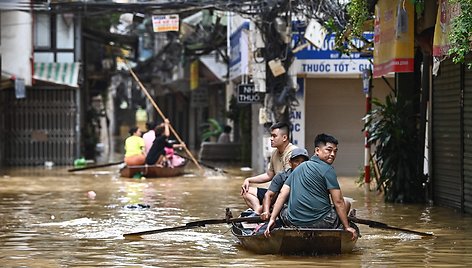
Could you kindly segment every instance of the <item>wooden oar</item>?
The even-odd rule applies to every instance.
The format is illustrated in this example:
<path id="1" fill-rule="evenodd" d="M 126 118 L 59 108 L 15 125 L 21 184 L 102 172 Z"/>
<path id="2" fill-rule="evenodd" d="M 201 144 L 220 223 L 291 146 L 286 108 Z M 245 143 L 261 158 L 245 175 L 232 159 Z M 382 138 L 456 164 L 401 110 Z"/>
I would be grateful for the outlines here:
<path id="1" fill-rule="evenodd" d="M 139 79 L 130 66 L 129 67 L 128 66 L 130 73 L 136 81 L 149 100 L 164 121 L 166 118 L 163 113 L 157 105 L 144 86 Z M 192 158 L 191 159 L 199 169 L 201 171 L 203 171 L 202 167 L 199 164 L 192 154 L 188 149 L 186 145 L 183 147 L 188 155 Z M 169 128 L 179 142 L 181 144 L 185 144 L 172 126 L 173 125 L 169 124 Z"/>
<path id="2" fill-rule="evenodd" d="M 111 166 L 115 165 L 119 165 L 125 162 L 123 161 L 119 161 L 121 162 L 115 162 L 103 164 L 88 166 L 77 168 L 73 168 L 68 170 L 68 172 L 72 172 L 84 170 L 93 169 L 98 168 Z"/>
<path id="3" fill-rule="evenodd" d="M 206 167 L 214 170 L 218 172 L 221 172 L 227 174 L 228 172 L 226 170 L 219 168 L 213 166 L 203 162 L 199 161 L 198 162 L 199 164 Z M 192 160 L 187 157 L 179 154 L 175 154 L 185 159 L 190 160 Z"/>
<path id="4" fill-rule="evenodd" d="M 209 224 L 235 223 L 240 222 L 256 223 L 265 222 L 258 216 L 254 216 L 252 217 L 246 217 L 226 219 L 212 219 L 190 222 L 182 226 L 173 227 L 153 230 L 144 231 L 124 234 L 122 235 L 126 238 L 159 233 L 176 231 L 194 228 L 197 227 L 203 227 Z"/>
<path id="5" fill-rule="evenodd" d="M 384 223 L 370 220 L 362 219 L 356 218 L 358 217 L 353 217 L 349 216 L 348 219 L 351 221 L 355 223 L 367 225 L 372 228 L 376 228 L 383 229 L 394 230 L 409 233 L 415 234 L 423 236 L 434 236 L 434 234 L 430 233 L 416 231 L 397 227 L 390 226 Z"/>

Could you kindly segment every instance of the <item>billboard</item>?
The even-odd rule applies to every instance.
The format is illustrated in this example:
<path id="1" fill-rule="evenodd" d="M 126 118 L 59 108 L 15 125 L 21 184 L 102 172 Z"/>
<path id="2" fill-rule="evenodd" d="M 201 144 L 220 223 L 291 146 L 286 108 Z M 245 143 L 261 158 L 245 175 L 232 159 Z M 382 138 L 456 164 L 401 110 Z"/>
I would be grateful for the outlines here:
<path id="1" fill-rule="evenodd" d="M 414 25 L 413 21 L 414 17 L 414 8 L 411 1 L 397 0 L 379 0 L 376 5 L 375 10 L 374 33 L 374 66 L 373 77 L 379 77 L 394 72 L 414 72 Z"/>

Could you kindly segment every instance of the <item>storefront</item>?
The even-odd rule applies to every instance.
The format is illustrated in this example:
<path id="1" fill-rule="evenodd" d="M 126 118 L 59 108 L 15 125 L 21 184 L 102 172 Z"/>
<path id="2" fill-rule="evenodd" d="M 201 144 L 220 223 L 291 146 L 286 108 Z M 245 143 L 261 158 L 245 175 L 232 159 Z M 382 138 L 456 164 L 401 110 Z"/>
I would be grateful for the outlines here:
<path id="1" fill-rule="evenodd" d="M 304 145 L 311 155 L 314 150 L 314 137 L 320 133 L 326 133 L 335 136 L 339 142 L 339 152 L 334 165 L 338 175 L 358 176 L 360 171 L 364 166 L 365 143 L 363 128 L 364 123 L 362 119 L 366 113 L 366 96 L 363 90 L 361 75 L 363 70 L 371 66 L 368 58 L 364 58 L 358 53 L 351 53 L 350 58 L 341 55 L 333 49 L 334 36 L 326 37 L 324 45 L 321 49 L 310 47 L 296 54 L 297 58 L 294 64 L 297 70 L 299 89 L 297 93 L 300 105 L 299 110 L 293 117 L 292 122 L 303 117 L 302 121 L 297 123 L 298 128 L 294 128 L 293 136 L 300 145 Z M 394 88 L 394 78 L 378 79 L 373 79 L 372 97 L 382 101 L 391 90 L 386 81 Z"/>

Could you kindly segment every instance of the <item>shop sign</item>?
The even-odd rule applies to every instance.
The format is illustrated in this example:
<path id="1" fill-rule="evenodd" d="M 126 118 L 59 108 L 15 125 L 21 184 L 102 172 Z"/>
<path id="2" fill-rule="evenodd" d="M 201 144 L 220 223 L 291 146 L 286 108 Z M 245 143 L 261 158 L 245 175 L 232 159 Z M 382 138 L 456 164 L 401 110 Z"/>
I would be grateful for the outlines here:
<path id="1" fill-rule="evenodd" d="M 254 84 L 240 84 L 242 85 L 238 85 L 238 103 L 256 103 L 262 101 L 261 93 L 255 91 L 255 87 Z"/>

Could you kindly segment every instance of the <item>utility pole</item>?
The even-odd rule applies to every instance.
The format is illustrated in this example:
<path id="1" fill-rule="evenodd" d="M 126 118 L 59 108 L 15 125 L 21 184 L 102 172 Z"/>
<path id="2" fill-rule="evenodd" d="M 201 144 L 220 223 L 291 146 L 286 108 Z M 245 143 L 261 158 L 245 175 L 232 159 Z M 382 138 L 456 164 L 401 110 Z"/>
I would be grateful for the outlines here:
<path id="1" fill-rule="evenodd" d="M 369 140 L 369 132 L 367 128 L 365 131 L 365 141 L 364 145 L 365 149 L 364 168 L 365 175 L 364 176 L 364 184 L 366 193 L 370 191 L 370 184 L 371 180 L 370 176 L 371 172 L 370 168 L 371 148 Z M 372 73 L 371 69 L 364 69 L 362 75 L 363 86 L 363 90 L 365 94 L 366 102 L 366 115 L 368 115 L 372 108 L 371 94 L 372 88 Z M 366 120 L 367 123 L 367 117 Z"/>

